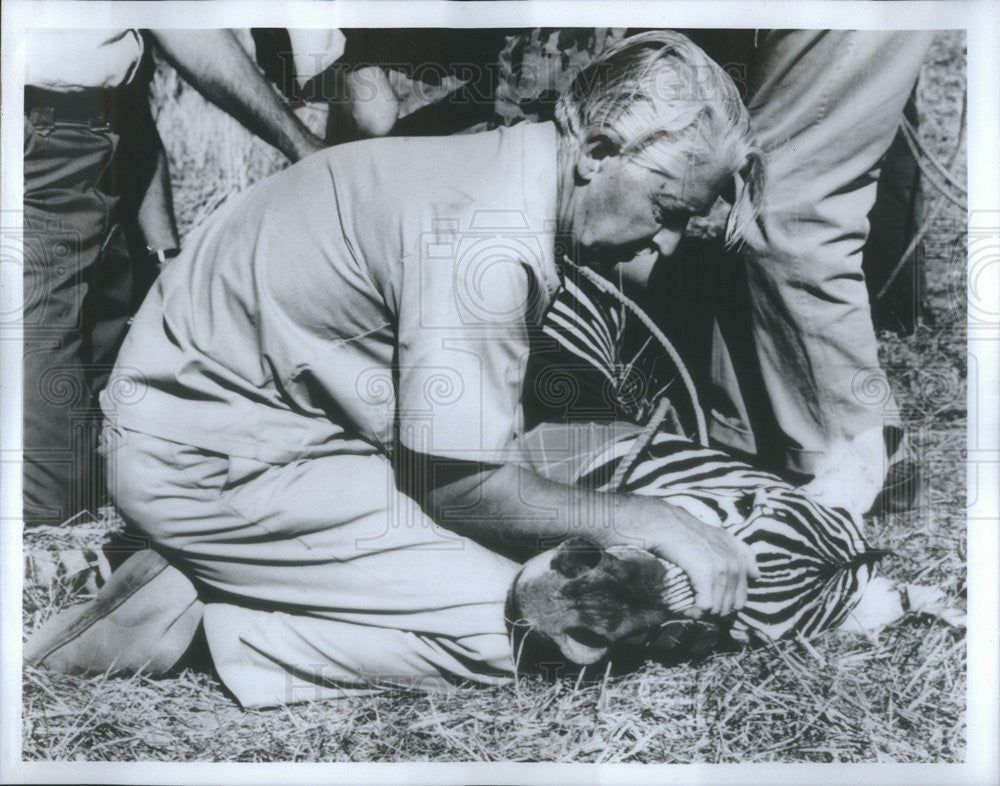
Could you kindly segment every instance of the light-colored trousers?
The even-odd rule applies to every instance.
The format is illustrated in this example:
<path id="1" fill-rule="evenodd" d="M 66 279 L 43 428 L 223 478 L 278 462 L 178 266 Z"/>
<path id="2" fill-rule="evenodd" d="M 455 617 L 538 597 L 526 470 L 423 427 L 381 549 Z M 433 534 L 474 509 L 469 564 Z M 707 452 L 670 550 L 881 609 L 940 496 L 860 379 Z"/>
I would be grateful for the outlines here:
<path id="1" fill-rule="evenodd" d="M 715 329 L 709 432 L 721 444 L 760 456 L 793 471 L 811 475 L 834 444 L 894 423 L 895 405 L 879 363 L 862 264 L 862 250 L 868 234 L 867 216 L 874 203 L 880 160 L 890 146 L 932 37 L 931 32 L 799 31 L 762 32 L 758 40 L 758 65 L 749 85 L 748 106 L 754 131 L 768 158 L 761 235 L 750 240 L 743 255 L 747 285 L 733 288 L 738 301 L 720 304 L 747 316 L 735 329 Z M 874 456 L 872 463 L 884 469 L 884 456 Z M 882 450 L 880 437 L 871 446 Z"/>
<path id="2" fill-rule="evenodd" d="M 509 681 L 515 665 L 504 615 L 505 600 L 520 565 L 437 525 L 396 486 L 392 467 L 385 455 L 337 455 L 276 465 L 216 454 L 107 424 L 101 434 L 111 493 L 124 520 L 195 582 L 205 603 L 204 625 L 212 656 L 221 679 L 244 707 L 268 706 L 394 689 L 441 692 L 464 680 L 490 685 Z M 538 429 L 520 445 L 517 462 L 564 483 L 573 482 L 581 464 L 622 428 L 586 424 Z"/>

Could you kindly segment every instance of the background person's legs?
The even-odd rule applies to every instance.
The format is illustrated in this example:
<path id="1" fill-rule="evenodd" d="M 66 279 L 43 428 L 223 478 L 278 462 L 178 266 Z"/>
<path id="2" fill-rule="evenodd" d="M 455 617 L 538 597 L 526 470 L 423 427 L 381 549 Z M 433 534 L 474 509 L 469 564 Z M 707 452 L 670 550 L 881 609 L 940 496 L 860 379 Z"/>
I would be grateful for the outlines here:
<path id="1" fill-rule="evenodd" d="M 924 32 L 772 31 L 761 35 L 748 103 L 757 138 L 769 156 L 762 222 L 765 236 L 752 239 L 745 252 L 747 288 L 734 310 L 749 313 L 750 336 L 723 335 L 728 348 L 716 340 L 715 382 L 708 399 L 712 437 L 724 445 L 756 454 L 767 463 L 806 475 L 815 474 L 834 445 L 862 436 L 864 460 L 856 463 L 885 472 L 882 424 L 893 416 L 891 396 L 872 398 L 863 393 L 876 385 L 888 390 L 879 362 L 861 261 L 881 158 L 890 145 L 933 34 Z M 773 430 L 761 431 L 760 424 L 774 424 Z M 875 478 L 873 495 L 882 479 Z"/>
<path id="2" fill-rule="evenodd" d="M 25 118 L 24 189 L 24 519 L 27 524 L 57 524 L 86 509 L 95 514 L 104 492 L 95 451 L 101 423 L 94 393 L 103 385 L 124 332 L 132 304 L 131 264 L 116 213 L 118 199 L 108 181 L 120 137 L 107 127 L 84 119 L 78 122 L 52 122 L 44 108 L 33 108 Z"/>
<path id="3" fill-rule="evenodd" d="M 209 454 L 142 434 L 108 428 L 106 450 L 112 491 L 123 517 L 206 590 L 206 632 L 220 676 L 245 706 L 337 695 L 343 688 L 369 690 L 390 685 L 441 689 L 462 678 L 490 684 L 505 680 L 514 669 L 504 618 L 504 600 L 518 565 L 435 525 L 414 502 L 396 489 L 391 466 L 383 456 L 331 456 L 279 466 Z"/>
<path id="4" fill-rule="evenodd" d="M 870 231 L 864 251 L 864 271 L 872 306 L 873 320 L 877 328 L 892 330 L 902 335 L 912 335 L 919 322 L 926 320 L 929 315 L 923 308 L 926 286 L 924 265 L 920 253 L 912 253 L 899 271 L 895 269 L 923 222 L 924 208 L 919 164 L 901 130 L 896 136 L 884 159 L 878 184 L 875 203 L 869 215 Z M 915 130 L 919 127 L 915 89 L 906 104 L 903 115 Z"/>

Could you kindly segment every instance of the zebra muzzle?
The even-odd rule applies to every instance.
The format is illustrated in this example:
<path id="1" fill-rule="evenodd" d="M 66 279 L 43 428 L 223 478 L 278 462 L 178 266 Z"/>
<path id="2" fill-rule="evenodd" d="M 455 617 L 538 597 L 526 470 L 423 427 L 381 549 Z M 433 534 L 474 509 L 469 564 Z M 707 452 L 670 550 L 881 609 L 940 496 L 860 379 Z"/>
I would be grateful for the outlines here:
<path id="1" fill-rule="evenodd" d="M 693 602 L 690 584 L 680 569 L 661 560 L 646 550 L 630 547 L 604 549 L 583 537 L 571 537 L 558 546 L 535 557 L 524 565 L 513 584 L 508 615 L 529 630 L 530 634 L 553 643 L 567 660 L 580 665 L 587 665 L 602 659 L 615 644 L 640 637 L 676 616 Z M 676 572 L 680 574 L 682 586 L 678 592 Z"/>

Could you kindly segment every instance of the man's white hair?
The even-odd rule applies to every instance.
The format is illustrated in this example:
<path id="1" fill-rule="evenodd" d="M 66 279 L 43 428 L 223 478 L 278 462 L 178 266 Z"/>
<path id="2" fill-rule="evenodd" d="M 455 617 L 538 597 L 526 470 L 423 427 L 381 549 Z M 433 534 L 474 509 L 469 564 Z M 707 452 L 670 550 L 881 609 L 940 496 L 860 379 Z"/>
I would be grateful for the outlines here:
<path id="1" fill-rule="evenodd" d="M 728 172 L 733 176 L 732 209 L 726 231 L 726 246 L 739 245 L 757 219 L 764 176 L 764 158 L 752 135 L 748 113 L 730 76 L 687 37 L 674 31 L 662 30 L 633 35 L 608 48 L 577 76 L 555 106 L 555 120 L 565 141 L 580 148 L 588 141 L 603 139 L 619 154 L 634 157 L 645 165 L 683 180 L 691 166 L 708 165 L 708 171 Z"/>

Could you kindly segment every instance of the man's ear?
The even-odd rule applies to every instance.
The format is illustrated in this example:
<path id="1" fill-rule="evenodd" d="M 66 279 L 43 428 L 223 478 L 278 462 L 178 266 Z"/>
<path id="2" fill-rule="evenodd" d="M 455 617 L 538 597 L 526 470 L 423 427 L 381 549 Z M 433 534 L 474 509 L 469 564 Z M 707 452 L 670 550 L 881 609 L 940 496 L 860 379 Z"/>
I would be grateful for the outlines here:
<path id="1" fill-rule="evenodd" d="M 600 171 L 604 159 L 616 155 L 621 147 L 606 135 L 598 135 L 590 138 L 581 147 L 576 166 L 576 174 L 579 179 L 586 182 L 590 180 Z"/>

